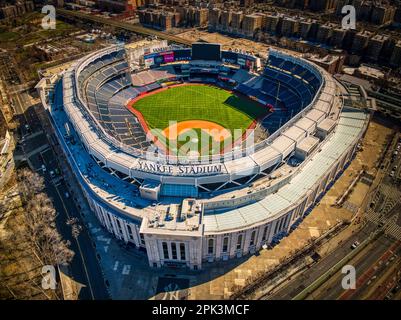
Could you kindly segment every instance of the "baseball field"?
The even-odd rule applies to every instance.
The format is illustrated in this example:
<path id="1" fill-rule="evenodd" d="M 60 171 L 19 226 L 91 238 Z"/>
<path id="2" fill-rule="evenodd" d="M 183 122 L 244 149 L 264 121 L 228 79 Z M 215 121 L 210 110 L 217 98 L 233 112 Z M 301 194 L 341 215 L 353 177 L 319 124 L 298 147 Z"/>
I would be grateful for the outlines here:
<path id="1" fill-rule="evenodd" d="M 159 129 L 163 131 L 170 141 L 173 137 L 180 141 L 179 137 L 190 129 L 201 130 L 209 133 L 213 139 L 212 130 L 219 132 L 219 136 L 214 139 L 220 141 L 230 137 L 235 129 L 240 129 L 243 133 L 253 124 L 255 120 L 270 112 L 265 106 L 226 90 L 214 86 L 193 84 L 185 84 L 171 87 L 159 90 L 155 92 L 136 99 L 130 106 L 141 114 L 149 129 Z M 171 136 L 172 129 L 175 129 L 176 137 Z"/>

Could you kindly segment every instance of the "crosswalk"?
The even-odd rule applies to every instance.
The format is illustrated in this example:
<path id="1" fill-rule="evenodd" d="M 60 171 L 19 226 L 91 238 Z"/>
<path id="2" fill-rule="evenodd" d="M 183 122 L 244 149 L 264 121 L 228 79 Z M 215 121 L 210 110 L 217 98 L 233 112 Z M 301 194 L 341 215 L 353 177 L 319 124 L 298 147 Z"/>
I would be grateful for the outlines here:
<path id="1" fill-rule="evenodd" d="M 397 239 L 397 240 L 401 240 L 401 223 L 400 214 L 401 204 L 398 204 L 396 208 L 395 207 L 395 212 L 388 221 L 386 225 L 385 234 L 389 235 Z"/>
<path id="2" fill-rule="evenodd" d="M 366 212 L 366 216 L 367 220 L 375 224 L 379 224 L 382 219 L 381 215 L 380 213 L 373 210 L 369 208 Z"/>
<path id="3" fill-rule="evenodd" d="M 401 227 L 398 223 L 398 216 L 400 213 L 399 214 L 395 214 L 389 219 L 387 221 L 384 219 L 382 214 L 371 209 L 366 210 L 366 216 L 367 220 L 377 225 L 381 222 L 385 222 L 385 226 L 384 233 L 387 235 L 391 236 L 396 239 L 401 241 Z"/>
<path id="4" fill-rule="evenodd" d="M 386 234 L 391 236 L 395 238 L 396 239 L 401 241 L 401 226 L 395 223 L 390 223 L 392 224 L 389 224 L 385 231 Z"/>
<path id="5" fill-rule="evenodd" d="M 401 192 L 397 187 L 384 184 L 379 187 L 379 190 L 375 194 L 372 200 L 373 203 L 375 203 L 375 207 L 374 210 L 385 216 L 396 206 L 399 202 L 401 198 Z"/>

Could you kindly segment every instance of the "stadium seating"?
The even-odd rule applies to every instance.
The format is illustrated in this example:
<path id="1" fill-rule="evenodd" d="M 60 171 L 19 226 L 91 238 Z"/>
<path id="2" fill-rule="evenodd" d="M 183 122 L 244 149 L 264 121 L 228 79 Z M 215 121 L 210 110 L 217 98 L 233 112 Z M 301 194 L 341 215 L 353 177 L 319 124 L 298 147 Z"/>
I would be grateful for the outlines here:
<path id="1" fill-rule="evenodd" d="M 236 89 L 246 95 L 252 95 L 265 102 L 271 104 L 274 108 L 274 112 L 263 120 L 263 124 L 270 133 L 273 133 L 312 102 L 322 82 L 321 75 L 306 65 L 302 65 L 295 61 L 290 61 L 271 52 L 268 59 L 261 81 L 253 82 L 249 80 L 239 85 Z"/>
<path id="2" fill-rule="evenodd" d="M 89 64 L 81 73 L 78 81 L 82 84 L 83 90 L 83 96 L 91 113 L 102 126 L 106 132 L 110 134 L 116 139 L 133 148 L 146 149 L 149 145 L 144 132 L 135 115 L 126 109 L 126 103 L 131 99 L 136 97 L 139 93 L 152 90 L 161 86 L 157 85 L 143 88 L 135 88 L 131 86 L 132 83 L 130 75 L 125 71 L 128 70 L 128 64 L 123 58 L 122 50 L 103 57 L 101 60 L 96 60 Z"/>
<path id="3" fill-rule="evenodd" d="M 123 50 L 117 50 L 91 62 L 81 72 L 78 80 L 83 98 L 92 114 L 108 133 L 118 140 L 132 147 L 143 149 L 149 146 L 142 128 L 135 115 L 128 111 L 125 106 L 129 100 L 145 92 L 149 92 L 161 88 L 161 83 L 170 80 L 174 80 L 182 77 L 181 69 L 176 66 L 169 65 L 138 71 L 131 75 L 127 74 L 128 66 Z M 312 102 L 323 80 L 318 72 L 300 60 L 295 60 L 271 51 L 263 75 L 257 75 L 242 69 L 217 69 L 215 73 L 204 73 L 201 67 L 197 73 L 195 68 L 190 69 L 190 77 L 189 81 L 214 83 L 218 82 L 220 70 L 223 78 L 231 80 L 230 85 L 235 85 L 233 89 L 240 93 L 253 98 L 266 105 L 271 105 L 274 111 L 262 120 L 262 124 L 267 131 L 272 134 Z"/>

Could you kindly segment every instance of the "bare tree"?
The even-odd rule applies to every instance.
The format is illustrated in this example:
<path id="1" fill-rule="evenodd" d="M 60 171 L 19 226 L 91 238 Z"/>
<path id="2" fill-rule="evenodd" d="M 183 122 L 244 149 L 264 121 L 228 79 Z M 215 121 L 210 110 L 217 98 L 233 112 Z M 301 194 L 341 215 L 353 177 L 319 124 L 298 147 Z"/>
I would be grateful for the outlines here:
<path id="1" fill-rule="evenodd" d="M 42 259 L 44 264 L 68 264 L 72 259 L 74 255 L 73 251 L 69 249 L 70 242 L 62 239 L 61 235 L 57 231 L 55 222 L 56 212 L 49 198 L 44 193 L 39 193 L 32 198 L 28 203 L 24 214 L 26 221 L 26 235 L 34 246 L 34 249 L 38 255 Z"/>
<path id="2" fill-rule="evenodd" d="M 18 171 L 17 177 L 19 184 L 20 190 L 23 195 L 25 200 L 27 201 L 33 197 L 34 195 L 39 193 L 43 191 L 45 187 L 44 183 L 44 179 L 40 175 L 35 172 L 34 172 L 29 169 L 25 168 Z"/>
<path id="3" fill-rule="evenodd" d="M 20 189 L 24 196 L 26 202 L 26 206 L 24 211 L 25 225 L 25 237 L 33 246 L 34 255 L 44 264 L 48 264 L 52 265 L 61 264 L 66 265 L 72 260 L 74 253 L 70 248 L 70 242 L 63 240 L 56 227 L 55 218 L 56 220 L 56 212 L 51 201 L 47 195 L 41 192 L 44 190 L 44 180 L 38 174 L 27 169 L 19 170 L 18 178 Z"/>

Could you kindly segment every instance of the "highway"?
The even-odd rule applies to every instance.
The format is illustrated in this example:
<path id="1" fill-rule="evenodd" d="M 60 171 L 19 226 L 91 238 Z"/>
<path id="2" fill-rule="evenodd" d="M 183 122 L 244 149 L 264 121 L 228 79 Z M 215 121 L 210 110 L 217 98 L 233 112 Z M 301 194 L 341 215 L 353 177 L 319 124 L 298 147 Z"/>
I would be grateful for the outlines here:
<path id="1" fill-rule="evenodd" d="M 57 10 L 57 15 L 62 16 L 68 18 L 75 18 L 84 21 L 89 21 L 105 25 L 107 25 L 119 28 L 139 34 L 147 36 L 155 36 L 161 39 L 164 39 L 175 43 L 190 46 L 193 42 L 179 37 L 162 32 L 148 28 L 121 21 L 114 20 L 109 18 L 106 18 L 92 14 L 89 14 L 78 11 L 72 11 L 59 8 Z"/>
<path id="2" fill-rule="evenodd" d="M 340 270 L 330 278 L 330 280 L 325 283 L 309 296 L 307 299 L 316 299 L 333 300 L 338 299 L 342 300 L 357 299 L 361 299 L 371 283 L 371 279 L 375 279 L 386 270 L 389 265 L 391 257 L 393 257 L 394 253 L 399 254 L 401 249 L 399 241 L 398 242 L 383 235 L 365 248 L 356 256 L 347 263 L 347 264 L 355 267 L 356 273 L 356 290 L 343 290 L 341 283 L 344 276 Z"/>
<path id="3" fill-rule="evenodd" d="M 351 246 L 355 241 L 367 238 L 375 229 L 377 227 L 372 223 L 367 223 L 367 224 L 345 241 L 329 254 L 323 258 L 316 264 L 285 285 L 285 286 L 270 296 L 263 297 L 263 299 L 280 300 L 285 300 L 292 299 L 314 283 L 317 279 L 333 266 L 337 264 L 344 257 L 352 252 Z"/>

